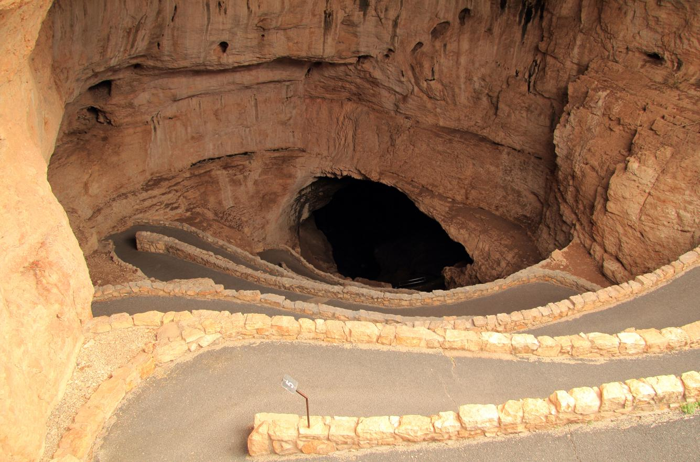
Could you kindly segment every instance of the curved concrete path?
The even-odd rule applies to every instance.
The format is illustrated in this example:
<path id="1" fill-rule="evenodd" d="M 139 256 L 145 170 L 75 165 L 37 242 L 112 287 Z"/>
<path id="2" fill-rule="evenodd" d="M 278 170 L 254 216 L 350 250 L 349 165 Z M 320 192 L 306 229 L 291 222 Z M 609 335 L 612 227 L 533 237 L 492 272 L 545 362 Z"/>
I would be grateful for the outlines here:
<path id="1" fill-rule="evenodd" d="M 283 249 L 269 249 L 257 254 L 260 258 L 272 264 L 279 266 L 283 264 L 290 270 L 295 273 L 308 279 L 333 285 L 340 285 L 337 283 L 332 281 L 331 278 L 324 278 L 310 270 L 304 265 L 293 255 L 289 252 Z"/>
<path id="2" fill-rule="evenodd" d="M 287 373 L 299 381 L 299 389 L 310 396 L 311 414 L 360 416 L 416 414 L 429 415 L 445 410 L 457 410 L 459 405 L 470 403 L 500 403 L 510 399 L 548 396 L 552 391 L 653 375 L 676 374 L 696 369 L 700 361 L 700 349 L 661 356 L 610 360 L 606 362 L 578 361 L 561 362 L 467 357 L 447 357 L 438 353 L 387 351 L 293 343 L 267 342 L 257 345 L 228 347 L 204 352 L 190 361 L 177 364 L 162 378 L 151 378 L 117 411 L 115 420 L 94 459 L 101 462 L 214 461 L 244 460 L 246 456 L 246 441 L 255 412 L 304 413 L 303 399 L 284 390 L 280 386 L 281 377 Z M 456 460 L 457 455 L 447 451 L 448 460 Z"/>
<path id="3" fill-rule="evenodd" d="M 140 252 L 136 249 L 135 238 L 136 231 L 149 231 L 167 235 L 228 258 L 229 254 L 184 231 L 165 227 L 140 225 L 123 232 L 109 237 L 115 243 L 115 252 L 120 259 L 141 269 L 146 275 L 160 280 L 185 279 L 203 277 L 210 278 L 229 289 L 240 290 L 258 290 L 264 293 L 274 293 L 294 301 L 314 301 L 352 310 L 363 310 L 410 316 L 471 316 L 495 314 L 542 306 L 548 303 L 561 300 L 575 294 L 573 290 L 549 283 L 533 283 L 511 288 L 498 293 L 475 299 L 438 306 L 426 306 L 411 308 L 385 308 L 338 300 L 330 300 L 260 285 L 189 262 L 178 259 L 169 255 Z M 108 311 L 98 306 L 108 302 L 93 303 L 93 312 Z M 188 241 L 184 240 L 186 234 Z"/>

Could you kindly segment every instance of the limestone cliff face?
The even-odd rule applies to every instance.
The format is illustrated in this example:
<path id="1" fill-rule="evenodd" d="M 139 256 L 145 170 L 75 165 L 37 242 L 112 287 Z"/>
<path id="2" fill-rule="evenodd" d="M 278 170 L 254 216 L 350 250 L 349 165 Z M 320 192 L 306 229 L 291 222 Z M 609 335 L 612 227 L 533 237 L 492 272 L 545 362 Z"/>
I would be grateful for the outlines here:
<path id="1" fill-rule="evenodd" d="M 79 320 L 89 317 L 90 284 L 83 259 L 66 217 L 85 254 L 95 249 L 99 238 L 128 224 L 134 216 L 194 220 L 252 250 L 281 243 L 294 245 L 296 224 L 305 207 L 297 195 L 319 176 L 350 176 L 375 180 L 400 188 L 467 248 L 475 260 L 476 279 L 487 281 L 526 266 L 576 236 L 589 250 L 610 277 L 618 281 L 663 264 L 700 242 L 698 124 L 700 7 L 695 2 L 486 0 L 404 2 L 400 0 L 214 1 L 0 0 L 0 217 L 3 223 L 0 254 L 0 345 L 0 452 L 15 460 L 30 460 L 40 454 L 44 422 L 72 367 L 72 356 L 80 339 Z"/>

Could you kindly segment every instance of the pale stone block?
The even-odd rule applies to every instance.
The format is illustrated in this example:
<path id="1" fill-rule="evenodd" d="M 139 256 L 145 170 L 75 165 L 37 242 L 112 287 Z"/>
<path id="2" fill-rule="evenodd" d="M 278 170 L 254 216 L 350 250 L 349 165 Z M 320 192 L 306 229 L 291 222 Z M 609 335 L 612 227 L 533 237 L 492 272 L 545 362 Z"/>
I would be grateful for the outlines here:
<path id="1" fill-rule="evenodd" d="M 154 356 L 155 360 L 159 363 L 165 363 L 176 359 L 188 351 L 187 343 L 184 340 L 178 339 L 171 342 L 158 345 L 159 346 L 155 349 Z"/>
<path id="2" fill-rule="evenodd" d="M 139 326 L 160 327 L 163 316 L 163 313 L 156 311 L 149 311 L 144 313 L 138 313 L 133 316 L 133 321 L 135 326 Z"/>
<path id="3" fill-rule="evenodd" d="M 600 409 L 601 401 L 599 395 L 593 388 L 587 387 L 578 387 L 580 388 L 575 388 L 569 391 L 569 393 L 576 402 L 574 412 L 581 415 L 589 415 L 597 413 Z"/>
<path id="4" fill-rule="evenodd" d="M 635 407 L 643 406 L 653 402 L 655 396 L 655 392 L 652 386 L 645 382 L 635 379 L 630 379 L 625 382 L 634 398 L 634 403 Z"/>
<path id="5" fill-rule="evenodd" d="M 539 346 L 539 348 L 535 351 L 535 355 L 543 357 L 554 357 L 558 356 L 561 350 L 561 344 L 549 336 L 538 336 L 537 339 Z"/>
<path id="6" fill-rule="evenodd" d="M 547 400 L 526 398 L 527 399 L 523 399 L 523 411 L 524 421 L 529 429 L 543 428 L 547 423 L 547 419 L 550 414 L 550 408 Z"/>
<path id="7" fill-rule="evenodd" d="M 499 416 L 497 407 L 492 404 L 483 405 L 477 404 L 468 404 L 459 407 L 459 417 L 463 427 L 468 431 L 480 430 L 487 431 L 493 430 L 499 426 Z"/>
<path id="8" fill-rule="evenodd" d="M 396 326 L 390 325 L 384 325 L 381 330 L 377 342 L 380 344 L 386 345 L 390 345 L 394 343 L 396 334 Z"/>
<path id="9" fill-rule="evenodd" d="M 592 343 L 586 338 L 579 335 L 573 335 L 568 338 L 570 338 L 572 351 L 572 355 L 576 357 L 582 357 L 589 356 L 592 352 Z"/>
<path id="10" fill-rule="evenodd" d="M 352 446 L 356 444 L 358 439 L 356 428 L 358 424 L 358 418 L 352 417 L 333 417 L 329 426 L 329 440 L 337 444 Z"/>
<path id="11" fill-rule="evenodd" d="M 551 394 L 549 398 L 556 410 L 560 413 L 570 413 L 574 412 L 576 404 L 576 400 L 567 392 L 562 390 L 558 390 Z"/>
<path id="12" fill-rule="evenodd" d="M 430 348 L 441 348 L 442 345 L 445 338 L 426 328 L 417 328 L 423 330 L 423 334 L 424 340 L 420 346 Z"/>
<path id="13" fill-rule="evenodd" d="M 540 347 L 539 343 L 534 335 L 528 334 L 512 334 L 511 339 L 513 353 L 517 355 L 532 354 Z"/>
<path id="14" fill-rule="evenodd" d="M 326 455 L 332 453 L 336 451 L 336 447 L 334 443 L 328 441 L 312 440 L 311 441 L 299 442 L 298 445 L 302 453 L 307 454 Z"/>
<path id="15" fill-rule="evenodd" d="M 500 426 L 503 431 L 507 433 L 519 432 L 524 430 L 523 421 L 524 417 L 523 412 L 523 403 L 519 400 L 510 400 L 498 406 L 498 413 L 500 421 Z"/>
<path id="16" fill-rule="evenodd" d="M 396 434 L 400 436 L 404 441 L 419 442 L 433 440 L 434 438 L 434 432 L 431 419 L 428 417 L 417 415 L 406 415 L 401 417 L 398 427 L 396 429 Z"/>
<path id="17" fill-rule="evenodd" d="M 679 378 L 673 375 L 663 375 L 665 376 L 660 376 L 645 378 L 644 381 L 653 387 L 656 394 L 655 401 L 660 404 L 671 404 L 683 402 L 684 389 L 683 384 Z"/>
<path id="18" fill-rule="evenodd" d="M 316 325 L 314 321 L 306 318 L 302 318 L 298 320 L 300 328 L 300 332 L 299 333 L 298 338 L 303 340 L 307 339 L 311 339 L 315 338 L 316 334 Z"/>
<path id="19" fill-rule="evenodd" d="M 111 331 L 112 328 L 109 317 L 105 316 L 101 316 L 93 319 L 89 323 L 89 332 L 97 334 L 103 333 Z"/>
<path id="20" fill-rule="evenodd" d="M 445 332 L 445 338 L 443 342 L 443 348 L 448 349 L 456 349 L 470 351 L 480 351 L 482 342 L 480 335 L 476 332 L 472 331 L 466 331 L 447 329 Z"/>
<path id="21" fill-rule="evenodd" d="M 261 295 L 260 291 L 256 290 L 241 290 L 236 292 L 236 298 L 242 301 L 249 302 L 256 302 L 260 301 Z"/>
<path id="22" fill-rule="evenodd" d="M 131 316 L 127 313 L 118 313 L 110 316 L 110 322 L 112 329 L 119 329 L 128 328 L 133 326 L 133 320 Z"/>
<path id="23" fill-rule="evenodd" d="M 193 316 L 191 312 L 187 311 L 184 311 L 180 312 L 176 312 L 173 318 L 173 321 L 178 322 L 184 322 L 193 318 Z"/>
<path id="24" fill-rule="evenodd" d="M 311 416 L 311 426 L 308 425 L 306 417 L 301 417 L 299 420 L 299 438 L 305 440 L 328 440 L 329 432 L 329 426 L 325 424 L 322 417 L 318 416 Z"/>
<path id="25" fill-rule="evenodd" d="M 592 345 L 592 349 L 606 356 L 614 356 L 619 354 L 619 346 L 620 342 L 618 338 L 612 335 L 600 333 L 592 333 L 585 335 Z"/>
<path id="26" fill-rule="evenodd" d="M 197 343 L 200 347 L 204 348 L 210 345 L 215 342 L 222 337 L 222 335 L 218 333 L 213 333 L 215 334 L 209 334 L 205 335 L 199 339 Z"/>
<path id="27" fill-rule="evenodd" d="M 178 324 L 173 322 L 168 323 L 164 324 L 156 331 L 156 338 L 159 343 L 167 342 L 181 337 L 181 332 Z"/>
<path id="28" fill-rule="evenodd" d="M 359 439 L 360 447 L 369 447 L 375 445 L 379 445 L 390 444 L 396 441 L 397 439 L 394 433 L 395 429 L 388 416 L 377 416 L 375 417 L 360 418 L 356 429 L 356 433 Z"/>
<path id="29" fill-rule="evenodd" d="M 646 344 L 646 353 L 663 353 L 669 349 L 669 343 L 667 339 L 656 329 L 642 329 L 635 332 L 640 335 L 644 340 Z"/>
<path id="30" fill-rule="evenodd" d="M 700 320 L 692 323 L 682 326 L 682 330 L 687 334 L 691 345 L 696 345 L 700 344 Z"/>
<path id="31" fill-rule="evenodd" d="M 245 315 L 245 329 L 248 331 L 253 331 L 259 334 L 264 334 L 270 331 L 271 325 L 271 319 L 269 316 L 262 314 L 252 313 Z"/>
<path id="32" fill-rule="evenodd" d="M 457 413 L 450 411 L 446 412 L 440 412 L 437 416 L 433 416 L 432 420 L 433 422 L 433 426 L 440 439 L 455 439 L 462 427 Z"/>
<path id="33" fill-rule="evenodd" d="M 347 340 L 347 337 L 345 329 L 345 323 L 341 321 L 335 320 L 325 320 L 325 340 L 331 342 L 337 343 L 338 342 L 343 342 Z M 318 325 L 317 330 L 318 332 Z"/>
<path id="34" fill-rule="evenodd" d="M 297 415 L 287 414 L 275 414 L 270 418 L 269 423 L 268 435 L 273 442 L 273 447 L 278 454 L 280 454 L 274 446 L 275 441 L 293 442 L 296 443 L 299 435 L 298 427 L 299 425 L 299 418 Z M 296 453 L 296 444 L 294 444 L 294 448 Z"/>
<path id="35" fill-rule="evenodd" d="M 247 441 L 248 443 L 248 451 L 251 456 L 257 456 L 268 455 L 272 453 L 271 439 L 268 434 L 269 426 L 269 422 L 262 422 L 260 425 L 256 426 L 249 436 Z"/>
<path id="36" fill-rule="evenodd" d="M 299 322 L 291 316 L 275 316 L 271 318 L 271 328 L 274 333 L 281 336 L 288 337 L 296 337 L 299 333 L 301 329 Z"/>
<path id="37" fill-rule="evenodd" d="M 669 327 L 660 330 L 662 336 L 668 340 L 669 348 L 672 349 L 678 349 L 686 347 L 690 342 L 688 335 L 681 328 L 675 327 Z"/>
<path id="38" fill-rule="evenodd" d="M 202 320 L 201 325 L 204 330 L 205 334 L 213 334 L 220 333 L 222 329 L 223 324 L 221 320 L 213 318 L 207 318 Z"/>
<path id="39" fill-rule="evenodd" d="M 688 401 L 700 401 L 700 373 L 696 371 L 690 371 L 682 374 L 681 377 L 685 390 L 685 399 Z"/>
<path id="40" fill-rule="evenodd" d="M 185 327 L 182 331 L 181 335 L 184 340 L 188 343 L 195 342 L 201 338 L 206 334 L 201 330 L 189 327 Z"/>
<path id="41" fill-rule="evenodd" d="M 601 395 L 601 405 L 600 410 L 601 412 L 610 411 L 615 411 L 631 407 L 633 404 L 633 397 L 628 387 L 620 382 L 613 382 L 601 385 L 600 389 Z"/>
<path id="42" fill-rule="evenodd" d="M 569 298 L 573 305 L 573 309 L 576 311 L 580 311 L 584 308 L 585 304 L 584 298 L 579 295 L 575 295 Z"/>
<path id="43" fill-rule="evenodd" d="M 573 350 L 572 344 L 571 337 L 578 337 L 576 336 L 557 336 L 553 339 L 560 344 L 560 348 L 561 346 L 560 354 L 572 355 L 572 348 Z"/>
<path id="44" fill-rule="evenodd" d="M 99 408 L 103 412 L 105 416 L 110 416 L 124 397 L 126 393 L 126 385 L 123 380 L 115 378 L 104 381 L 93 394 L 88 401 L 88 406 Z"/>
<path id="45" fill-rule="evenodd" d="M 221 332 L 224 338 L 231 339 L 238 337 L 241 333 L 245 331 L 245 316 L 241 313 L 234 313 L 223 323 L 222 327 Z"/>
<path id="46" fill-rule="evenodd" d="M 691 265 L 697 262 L 699 258 L 699 253 L 695 251 L 690 251 L 678 257 L 678 261 L 679 261 L 685 265 Z"/>
<path id="47" fill-rule="evenodd" d="M 348 333 L 348 337 L 351 343 L 376 343 L 379 336 L 379 330 L 374 323 L 363 321 L 346 321 L 345 323 Z"/>
<path id="48" fill-rule="evenodd" d="M 482 341 L 482 347 L 485 352 L 504 353 L 508 354 L 512 353 L 512 347 L 510 335 L 503 334 L 496 332 L 483 332 L 480 334 Z"/>
<path id="49" fill-rule="evenodd" d="M 411 347 L 419 347 L 424 340 L 425 330 L 424 328 L 416 328 L 404 326 L 399 326 L 396 330 L 396 345 Z"/>
<path id="50" fill-rule="evenodd" d="M 632 332 L 621 332 L 616 335 L 620 341 L 619 350 L 620 354 L 625 355 L 638 355 L 643 353 L 646 348 L 646 344 L 643 338 L 639 334 Z"/>

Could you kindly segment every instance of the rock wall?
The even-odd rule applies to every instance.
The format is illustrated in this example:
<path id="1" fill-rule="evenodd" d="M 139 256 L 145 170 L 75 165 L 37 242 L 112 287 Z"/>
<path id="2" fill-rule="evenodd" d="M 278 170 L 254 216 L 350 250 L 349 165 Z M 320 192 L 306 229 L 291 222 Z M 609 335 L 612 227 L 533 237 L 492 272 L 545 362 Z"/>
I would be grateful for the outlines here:
<path id="1" fill-rule="evenodd" d="M 62 107 L 51 104 L 43 75 L 30 68 L 28 59 L 50 2 L 0 1 L 0 115 L 0 220 L 2 224 L 0 239 L 0 364 L 0 457 L 3 461 L 37 460 L 43 445 L 46 419 L 59 398 L 72 370 L 75 356 L 82 340 L 80 321 L 91 317 L 89 305 L 92 295 L 92 288 L 81 251 L 72 233 L 65 213 L 53 195 L 46 177 L 47 163 L 62 115 Z"/>

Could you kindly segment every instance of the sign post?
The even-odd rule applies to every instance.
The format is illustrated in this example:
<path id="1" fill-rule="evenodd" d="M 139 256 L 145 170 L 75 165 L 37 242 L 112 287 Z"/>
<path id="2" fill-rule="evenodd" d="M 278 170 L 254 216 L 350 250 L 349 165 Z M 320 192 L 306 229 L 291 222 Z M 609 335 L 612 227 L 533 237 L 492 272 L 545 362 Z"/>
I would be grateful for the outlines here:
<path id="1" fill-rule="evenodd" d="M 306 403 L 307 422 L 309 429 L 310 427 L 309 399 L 305 394 L 298 390 L 298 382 L 288 375 L 284 375 L 281 384 L 284 389 L 291 393 L 295 393 L 300 395 L 304 398 Z"/>

